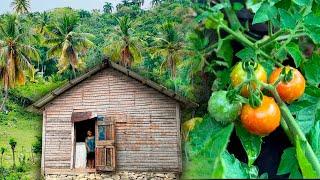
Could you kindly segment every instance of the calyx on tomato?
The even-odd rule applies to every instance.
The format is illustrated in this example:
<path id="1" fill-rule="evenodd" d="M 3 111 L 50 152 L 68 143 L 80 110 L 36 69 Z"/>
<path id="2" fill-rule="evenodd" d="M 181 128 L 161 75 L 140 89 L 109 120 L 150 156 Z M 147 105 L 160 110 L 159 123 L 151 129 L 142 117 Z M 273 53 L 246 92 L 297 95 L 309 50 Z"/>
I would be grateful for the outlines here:
<path id="1" fill-rule="evenodd" d="M 234 66 L 232 71 L 230 75 L 231 81 L 232 86 L 234 87 L 238 86 L 247 80 L 248 80 L 248 73 L 247 71 L 243 69 L 243 65 L 242 62 L 240 62 Z M 262 65 L 261 65 L 257 63 L 253 69 L 253 74 L 251 75 L 254 75 L 256 79 L 265 83 L 267 82 L 267 74 L 265 70 Z M 253 89 L 257 88 L 254 82 L 249 85 L 245 85 L 241 90 L 241 95 L 248 97 L 250 93 L 249 92 L 249 86 L 252 86 Z"/>
<path id="2" fill-rule="evenodd" d="M 245 104 L 242 108 L 241 113 L 241 117 L 240 115 L 241 122 L 245 129 L 247 129 L 250 133 L 263 136 L 267 135 L 275 130 L 280 124 L 281 114 L 279 106 L 277 105 L 275 101 L 272 97 L 265 96 L 264 95 L 260 106 L 255 108 L 251 107 L 249 104 Z"/>
<path id="3" fill-rule="evenodd" d="M 302 74 L 296 69 L 292 67 L 286 65 L 285 70 L 287 73 L 291 71 L 292 73 L 292 77 L 280 82 L 277 85 L 277 91 L 282 100 L 283 100 L 288 103 L 290 103 L 298 99 L 304 94 L 305 88 L 305 80 Z M 283 68 L 276 68 L 271 74 L 269 78 L 269 83 L 272 84 L 276 82 L 280 76 L 283 71 Z"/>

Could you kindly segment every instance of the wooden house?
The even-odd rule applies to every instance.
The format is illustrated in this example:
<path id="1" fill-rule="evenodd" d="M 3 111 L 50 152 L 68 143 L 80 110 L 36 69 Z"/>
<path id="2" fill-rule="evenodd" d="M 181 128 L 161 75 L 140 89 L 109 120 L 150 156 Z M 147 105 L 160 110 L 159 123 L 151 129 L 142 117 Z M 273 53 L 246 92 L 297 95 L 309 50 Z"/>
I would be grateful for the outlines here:
<path id="1" fill-rule="evenodd" d="M 196 107 L 195 103 L 188 101 L 179 95 L 152 81 L 144 78 L 136 73 L 113 62 L 107 61 L 97 66 L 78 78 L 72 80 L 43 97 L 31 106 L 37 110 L 43 112 L 42 153 L 41 169 L 44 174 L 82 172 L 111 171 L 133 171 L 174 172 L 178 173 L 182 170 L 180 136 L 180 120 L 182 107 Z M 95 137 L 95 169 L 79 168 L 75 166 L 80 158 L 77 143 L 83 142 L 88 129 L 92 130 Z"/>

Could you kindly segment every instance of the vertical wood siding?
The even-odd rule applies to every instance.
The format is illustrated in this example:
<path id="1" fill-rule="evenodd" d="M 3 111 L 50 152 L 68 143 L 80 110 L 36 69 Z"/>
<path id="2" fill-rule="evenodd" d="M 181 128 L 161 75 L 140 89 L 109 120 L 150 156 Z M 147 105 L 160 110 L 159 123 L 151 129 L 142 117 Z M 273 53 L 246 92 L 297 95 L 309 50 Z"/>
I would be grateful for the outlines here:
<path id="1" fill-rule="evenodd" d="M 180 109 L 178 102 L 143 84 L 110 68 L 107 68 L 84 81 L 55 99 L 45 107 L 46 114 L 45 151 L 44 157 L 45 168 L 64 169 L 70 169 L 72 161 L 71 155 L 72 149 L 72 128 L 71 117 L 72 111 L 91 111 L 95 113 L 110 116 L 115 119 L 116 133 L 117 165 L 117 170 L 150 171 L 181 171 L 180 147 L 179 143 L 180 139 L 179 135 L 180 131 L 179 118 Z"/>

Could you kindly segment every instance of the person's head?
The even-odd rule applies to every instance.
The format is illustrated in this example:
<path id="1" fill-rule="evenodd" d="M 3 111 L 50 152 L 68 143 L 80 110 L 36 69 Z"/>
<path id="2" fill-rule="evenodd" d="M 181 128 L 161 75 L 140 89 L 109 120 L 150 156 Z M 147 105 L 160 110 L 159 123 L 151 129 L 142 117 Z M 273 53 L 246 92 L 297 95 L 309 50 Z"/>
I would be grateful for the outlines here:
<path id="1" fill-rule="evenodd" d="M 93 134 L 91 130 L 88 130 L 87 133 L 87 134 L 90 138 Z"/>

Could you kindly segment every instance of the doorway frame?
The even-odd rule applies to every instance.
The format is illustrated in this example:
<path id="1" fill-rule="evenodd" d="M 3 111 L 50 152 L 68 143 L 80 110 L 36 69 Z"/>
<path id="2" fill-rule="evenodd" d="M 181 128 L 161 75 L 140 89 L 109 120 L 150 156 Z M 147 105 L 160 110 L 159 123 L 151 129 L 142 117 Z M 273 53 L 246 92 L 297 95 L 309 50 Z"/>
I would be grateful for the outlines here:
<path id="1" fill-rule="evenodd" d="M 95 119 L 95 125 L 96 127 L 97 119 L 98 115 L 95 113 L 91 111 L 80 110 L 78 109 L 74 109 L 71 116 L 72 129 L 71 132 L 71 158 L 70 169 L 73 170 L 77 170 L 79 169 L 75 168 L 75 162 L 76 138 L 76 132 L 75 123 L 78 122 L 93 119 Z M 91 169 L 86 168 L 82 170 L 85 172 L 86 172 Z M 96 131 L 95 127 L 94 130 L 95 131 Z M 80 116 L 80 120 L 79 118 Z"/>

